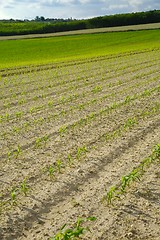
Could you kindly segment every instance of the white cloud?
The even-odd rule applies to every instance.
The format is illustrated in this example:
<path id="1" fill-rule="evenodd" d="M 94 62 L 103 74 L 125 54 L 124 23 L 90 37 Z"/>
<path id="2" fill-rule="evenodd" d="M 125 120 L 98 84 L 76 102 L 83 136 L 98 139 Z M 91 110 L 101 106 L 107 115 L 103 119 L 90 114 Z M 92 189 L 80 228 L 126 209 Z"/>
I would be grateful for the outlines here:
<path id="1" fill-rule="evenodd" d="M 131 12 L 139 11 L 143 11 L 156 9 L 160 9 L 160 0 L 96 0 L 39 0 L 0 0 L 0 19 L 7 18 L 17 18 L 22 19 L 27 18 L 31 19 L 36 17 L 34 16 L 41 16 L 53 18 L 66 18 L 70 17 L 77 18 L 87 18 L 97 16 L 107 15 L 111 14 Z"/>

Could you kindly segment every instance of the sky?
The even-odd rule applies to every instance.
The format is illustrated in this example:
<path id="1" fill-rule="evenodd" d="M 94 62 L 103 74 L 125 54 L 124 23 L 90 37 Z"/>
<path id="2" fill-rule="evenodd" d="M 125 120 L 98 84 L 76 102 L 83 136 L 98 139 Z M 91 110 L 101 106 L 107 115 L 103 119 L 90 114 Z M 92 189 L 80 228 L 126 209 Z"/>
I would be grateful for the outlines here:
<path id="1" fill-rule="evenodd" d="M 160 0 L 96 0 L 39 0 L 0 0 L 0 19 L 11 19 L 9 18 L 18 19 L 35 19 L 36 16 L 43 16 L 46 18 L 62 18 L 66 19 L 68 18 L 81 19 L 92 18 L 92 17 L 108 15 L 120 13 L 126 13 L 144 11 L 152 10 L 156 9 L 160 10 Z"/>

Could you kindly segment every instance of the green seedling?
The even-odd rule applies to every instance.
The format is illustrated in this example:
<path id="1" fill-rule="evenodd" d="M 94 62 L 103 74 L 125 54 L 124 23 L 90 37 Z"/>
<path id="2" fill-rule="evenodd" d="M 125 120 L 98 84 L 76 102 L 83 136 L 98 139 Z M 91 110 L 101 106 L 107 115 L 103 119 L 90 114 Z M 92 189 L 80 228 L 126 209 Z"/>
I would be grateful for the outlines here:
<path id="1" fill-rule="evenodd" d="M 158 144 L 154 147 L 153 151 L 153 155 L 152 153 L 154 160 L 156 158 L 160 158 L 160 144 Z"/>
<path id="2" fill-rule="evenodd" d="M 38 96 L 34 96 L 33 99 L 35 101 L 37 101 L 39 97 Z"/>
<path id="3" fill-rule="evenodd" d="M 78 106 L 79 110 L 83 110 L 85 105 L 83 104 L 79 104 Z"/>
<path id="4" fill-rule="evenodd" d="M 67 113 L 67 111 L 63 109 L 60 114 L 63 116 L 65 116 Z"/>
<path id="5" fill-rule="evenodd" d="M 13 127 L 13 132 L 18 133 L 20 132 L 20 128 L 18 127 Z"/>
<path id="6" fill-rule="evenodd" d="M 108 192 L 107 193 L 106 197 L 103 198 L 106 199 L 109 205 L 110 204 L 111 204 L 114 197 L 115 197 L 117 188 L 116 186 L 112 186 Z"/>
<path id="7" fill-rule="evenodd" d="M 37 138 L 35 144 L 36 148 L 37 148 L 41 146 L 42 140 L 41 138 Z"/>
<path id="8" fill-rule="evenodd" d="M 23 125 L 23 126 L 26 131 L 29 127 L 29 123 L 27 122 L 26 121 Z"/>
<path id="9" fill-rule="evenodd" d="M 24 193 L 25 196 L 27 196 L 27 192 L 29 191 L 29 187 L 26 182 L 26 177 L 21 184 L 20 187 L 21 192 Z"/>
<path id="10" fill-rule="evenodd" d="M 151 156 L 147 157 L 149 158 L 144 159 L 140 165 L 142 171 L 144 172 L 144 169 L 145 167 L 149 167 L 153 160 L 153 157 Z"/>
<path id="11" fill-rule="evenodd" d="M 94 112 L 90 114 L 89 114 L 87 118 L 89 119 L 87 120 L 91 120 L 94 119 L 95 115 L 96 116 Z"/>
<path id="12" fill-rule="evenodd" d="M 82 154 L 86 154 L 87 150 L 86 146 L 82 146 L 84 147 L 78 147 L 77 152 L 76 158 L 79 160 Z"/>
<path id="13" fill-rule="evenodd" d="M 18 102 L 19 105 L 23 104 L 27 101 L 24 99 L 19 99 Z"/>
<path id="14" fill-rule="evenodd" d="M 62 162 L 59 158 L 56 162 L 57 170 L 58 168 L 58 173 L 61 173 L 62 163 Z"/>
<path id="15" fill-rule="evenodd" d="M 16 112 L 16 118 L 21 118 L 23 114 L 23 112 Z"/>
<path id="16" fill-rule="evenodd" d="M 67 158 L 68 160 L 69 166 L 71 167 L 73 163 L 73 159 L 71 155 L 72 154 L 68 154 Z"/>
<path id="17" fill-rule="evenodd" d="M 29 111 L 31 113 L 33 113 L 35 110 L 34 106 L 33 108 L 32 106 Z"/>
<path id="18" fill-rule="evenodd" d="M 50 240 L 76 240 L 76 239 L 78 240 L 81 236 L 82 235 L 83 235 L 86 230 L 89 230 L 89 228 L 86 228 L 82 226 L 82 223 L 86 221 L 94 221 L 97 219 L 94 217 L 90 217 L 85 220 L 85 219 L 78 218 L 78 219 L 75 224 L 74 224 L 72 228 L 68 228 L 66 229 L 67 224 L 64 224 L 60 230 L 54 237 L 50 238 Z"/>
<path id="19" fill-rule="evenodd" d="M 39 124 L 39 125 L 43 123 L 44 121 L 45 120 L 41 117 L 39 118 L 34 120 L 34 124 Z"/>
<path id="20" fill-rule="evenodd" d="M 13 153 L 14 153 L 16 160 L 18 157 L 21 153 L 21 148 L 19 144 L 16 150 L 15 149 Z"/>
<path id="21" fill-rule="evenodd" d="M 48 106 L 51 107 L 53 106 L 53 101 L 48 101 Z"/>
<path id="22" fill-rule="evenodd" d="M 61 137 L 64 136 L 65 132 L 66 134 L 67 128 L 66 126 L 61 126 L 59 130 L 60 135 Z"/>
<path id="23" fill-rule="evenodd" d="M 53 177 L 54 173 L 54 168 L 51 164 L 48 169 L 49 175 L 51 177 Z"/>
<path id="24" fill-rule="evenodd" d="M 95 86 L 92 90 L 93 93 L 97 93 L 102 91 L 102 86 Z"/>
<path id="25" fill-rule="evenodd" d="M 131 182 L 138 180 L 140 180 L 140 176 L 142 175 L 142 170 L 141 168 L 137 168 L 135 169 L 128 175 L 122 177 L 121 190 L 122 193 L 124 193 L 127 186 L 129 186 Z"/>
<path id="26" fill-rule="evenodd" d="M 118 105 L 115 101 L 110 107 L 111 110 L 115 109 L 115 107 L 116 109 Z"/>
<path id="27" fill-rule="evenodd" d="M 137 125 L 137 121 L 136 117 L 132 119 L 129 118 L 124 125 L 124 129 L 130 128 L 134 126 L 136 123 Z"/>
<path id="28" fill-rule="evenodd" d="M 130 102 L 131 101 L 131 97 L 130 96 L 126 96 L 125 101 L 124 101 L 126 104 Z"/>
<path id="29" fill-rule="evenodd" d="M 9 103 L 4 103 L 4 107 L 6 108 L 10 108 L 11 104 Z"/>
<path id="30" fill-rule="evenodd" d="M 46 147 L 46 144 L 49 138 L 48 136 L 44 136 L 43 139 L 43 141 Z"/>
<path id="31" fill-rule="evenodd" d="M 147 96 L 151 95 L 151 91 L 149 90 L 145 90 L 142 94 L 142 96 Z"/>
<path id="32" fill-rule="evenodd" d="M 6 131 L 1 134 L 1 135 L 4 140 L 7 139 L 7 132 Z"/>
<path id="33" fill-rule="evenodd" d="M 122 178 L 121 191 L 124 192 L 125 192 L 126 187 L 129 186 L 130 181 L 131 179 L 130 180 L 130 175 L 126 175 L 128 176 L 123 176 Z"/>
<path id="34" fill-rule="evenodd" d="M 65 97 L 63 95 L 59 100 L 60 103 L 65 103 Z"/>
<path id="35" fill-rule="evenodd" d="M 6 113 L 5 116 L 6 121 L 9 121 L 9 117 L 10 118 L 8 113 Z"/>
<path id="36" fill-rule="evenodd" d="M 10 150 L 7 154 L 8 156 L 8 160 L 12 160 L 11 159 L 12 152 Z"/>
<path id="37" fill-rule="evenodd" d="M 17 200 L 16 201 L 17 192 L 18 194 L 18 189 L 17 188 L 13 188 L 11 192 L 11 196 L 12 204 L 15 205 Z"/>

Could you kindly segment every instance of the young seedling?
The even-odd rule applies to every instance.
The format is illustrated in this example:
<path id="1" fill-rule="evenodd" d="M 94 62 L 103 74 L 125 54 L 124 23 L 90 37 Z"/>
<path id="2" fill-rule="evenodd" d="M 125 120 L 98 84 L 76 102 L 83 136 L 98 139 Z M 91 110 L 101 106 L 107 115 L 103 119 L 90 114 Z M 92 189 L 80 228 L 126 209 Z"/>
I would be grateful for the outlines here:
<path id="1" fill-rule="evenodd" d="M 82 223 L 86 221 L 94 221 L 97 219 L 94 217 L 90 217 L 85 220 L 85 219 L 78 218 L 78 219 L 75 224 L 74 224 L 72 228 L 68 228 L 66 229 L 64 228 L 68 225 L 66 224 L 64 224 L 58 233 L 52 238 L 49 239 L 51 240 L 76 240 L 80 239 L 80 236 L 83 235 L 86 230 L 89 230 L 89 228 L 86 228 L 82 226 Z"/>
<path id="2" fill-rule="evenodd" d="M 124 125 L 124 129 L 130 128 L 136 124 L 137 124 L 137 120 L 136 117 L 132 119 L 129 118 Z"/>
<path id="3" fill-rule="evenodd" d="M 84 108 L 84 104 L 79 104 L 78 106 L 79 110 L 83 110 Z"/>
<path id="4" fill-rule="evenodd" d="M 17 191 L 18 189 L 17 188 L 13 188 L 11 192 L 11 196 L 12 204 L 15 205 L 17 200 L 16 199 Z"/>
<path id="5" fill-rule="evenodd" d="M 10 118 L 8 113 L 6 113 L 5 116 L 6 121 L 9 121 Z"/>
<path id="6" fill-rule="evenodd" d="M 46 147 L 47 140 L 48 142 L 49 137 L 47 135 L 43 137 L 43 140 Z"/>
<path id="7" fill-rule="evenodd" d="M 67 158 L 68 160 L 69 166 L 71 167 L 73 163 L 73 159 L 71 155 L 72 154 L 68 154 Z"/>
<path id="8" fill-rule="evenodd" d="M 62 110 L 60 113 L 60 115 L 65 116 L 67 113 L 67 111 L 63 109 Z"/>
<path id="9" fill-rule="evenodd" d="M 13 132 L 18 133 L 20 132 L 20 128 L 18 127 L 13 127 Z"/>
<path id="10" fill-rule="evenodd" d="M 48 101 L 48 106 L 51 108 L 53 105 L 53 101 Z"/>
<path id="11" fill-rule="evenodd" d="M 35 147 L 38 148 L 41 146 L 42 139 L 41 138 L 37 138 L 35 143 Z"/>
<path id="12" fill-rule="evenodd" d="M 131 97 L 130 96 L 126 96 L 125 101 L 126 104 L 130 102 L 131 101 Z"/>
<path id="13" fill-rule="evenodd" d="M 95 119 L 93 118 L 96 116 L 94 112 L 90 114 L 89 114 L 87 118 L 89 120 Z"/>
<path id="14" fill-rule="evenodd" d="M 23 114 L 23 112 L 16 112 L 16 118 L 21 118 L 21 117 Z"/>
<path id="15" fill-rule="evenodd" d="M 140 166 L 138 167 L 134 169 L 133 169 L 131 173 L 127 175 L 122 177 L 121 190 L 122 193 L 124 193 L 127 186 L 129 186 L 131 182 L 138 180 L 140 181 L 140 177 L 143 173 L 142 169 Z"/>
<path id="16" fill-rule="evenodd" d="M 77 156 L 75 157 L 79 160 L 82 154 L 86 154 L 87 150 L 86 146 L 82 146 L 84 147 L 78 147 L 77 152 Z"/>
<path id="17" fill-rule="evenodd" d="M 57 170 L 58 168 L 58 173 L 61 173 L 62 163 L 62 162 L 59 158 L 56 162 Z"/>
<path id="18" fill-rule="evenodd" d="M 130 180 L 130 175 L 126 175 L 128 176 L 123 176 L 122 178 L 121 191 L 123 193 L 124 193 L 127 186 L 129 186 L 130 181 L 131 179 Z"/>
<path id="19" fill-rule="evenodd" d="M 29 187 L 26 182 L 26 177 L 21 184 L 20 187 L 21 192 L 23 192 L 26 197 L 27 195 L 28 190 L 29 192 Z"/>
<path id="20" fill-rule="evenodd" d="M 107 203 L 110 205 L 111 204 L 114 197 L 115 197 L 115 193 L 117 189 L 117 187 L 116 186 L 112 186 L 108 192 L 107 193 L 106 197 L 103 197 L 107 199 Z"/>
<path id="21" fill-rule="evenodd" d="M 9 162 L 11 159 L 12 152 L 10 151 L 7 153 L 8 157 Z"/>
<path id="22" fill-rule="evenodd" d="M 59 102 L 63 104 L 64 102 L 65 104 L 65 97 L 63 95 L 59 100 Z"/>
<path id="23" fill-rule="evenodd" d="M 95 86 L 92 90 L 93 93 L 97 93 L 102 91 L 102 86 Z"/>
<path id="24" fill-rule="evenodd" d="M 15 158 L 17 159 L 21 152 L 21 148 L 19 144 L 17 148 L 14 152 Z"/>
<path id="25" fill-rule="evenodd" d="M 54 169 L 53 165 L 50 165 L 48 169 L 49 175 L 51 177 L 53 177 L 54 173 Z"/>
<path id="26" fill-rule="evenodd" d="M 18 102 L 19 105 L 23 104 L 27 101 L 23 98 L 21 99 L 19 99 Z"/>
<path id="27" fill-rule="evenodd" d="M 160 144 L 158 144 L 154 147 L 153 151 L 153 155 L 152 153 L 153 156 L 153 159 L 160 158 Z"/>
<path id="28" fill-rule="evenodd" d="M 23 126 L 26 131 L 29 127 L 29 123 L 27 122 L 26 121 L 23 125 Z"/>
<path id="29" fill-rule="evenodd" d="M 61 137 L 64 136 L 65 132 L 66 134 L 67 128 L 66 126 L 62 126 L 61 128 L 60 126 L 59 132 Z"/>
<path id="30" fill-rule="evenodd" d="M 31 113 L 33 113 L 35 110 L 34 106 L 33 108 L 32 106 L 29 111 Z"/>

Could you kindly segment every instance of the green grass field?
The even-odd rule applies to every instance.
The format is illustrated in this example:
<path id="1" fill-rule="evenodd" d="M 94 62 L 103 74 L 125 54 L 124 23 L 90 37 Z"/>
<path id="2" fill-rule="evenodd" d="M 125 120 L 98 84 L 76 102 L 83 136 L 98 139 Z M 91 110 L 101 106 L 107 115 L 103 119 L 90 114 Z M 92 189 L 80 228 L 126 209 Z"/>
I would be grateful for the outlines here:
<path id="1" fill-rule="evenodd" d="M 160 47 L 160 30 L 145 30 L 141 31 L 137 31 L 119 32 L 107 33 L 89 34 L 70 36 L 63 36 L 48 38 L 29 39 L 17 40 L 12 40 L 0 41 L 0 51 L 1 55 L 0 60 L 0 68 L 29 65 L 32 64 L 42 64 L 54 62 L 69 61 L 73 60 L 112 54 L 124 53 L 125 52 L 149 49 Z"/>

